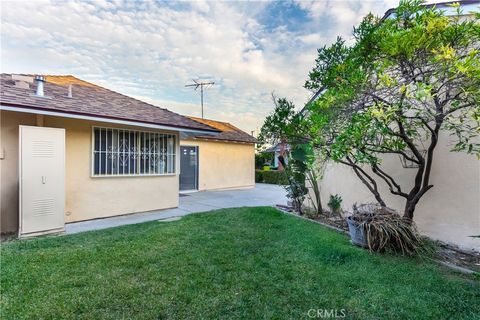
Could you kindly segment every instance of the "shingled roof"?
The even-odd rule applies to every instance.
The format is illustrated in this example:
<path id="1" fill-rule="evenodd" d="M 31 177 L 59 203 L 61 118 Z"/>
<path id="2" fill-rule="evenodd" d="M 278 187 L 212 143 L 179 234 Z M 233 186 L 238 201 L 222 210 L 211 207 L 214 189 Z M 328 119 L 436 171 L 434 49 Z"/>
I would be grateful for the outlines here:
<path id="1" fill-rule="evenodd" d="M 186 129 L 199 131 L 217 133 L 219 130 L 176 113 L 170 111 L 102 87 L 79 79 L 71 75 L 63 76 L 55 76 L 49 75 L 45 76 L 44 91 L 45 97 L 34 96 L 37 85 L 32 75 L 23 75 L 1 74 L 0 79 L 0 105 L 28 109 L 33 112 L 37 110 L 94 117 L 156 125 L 182 129 Z M 72 98 L 68 97 L 68 85 L 72 85 Z"/>
<path id="2" fill-rule="evenodd" d="M 195 138 L 204 139 L 216 140 L 223 141 L 228 141 L 246 143 L 256 143 L 257 141 L 254 137 L 245 132 L 229 123 L 212 120 L 208 119 L 204 119 L 190 116 L 191 119 L 197 121 L 219 130 L 221 132 L 215 136 L 201 135 L 196 135 Z"/>

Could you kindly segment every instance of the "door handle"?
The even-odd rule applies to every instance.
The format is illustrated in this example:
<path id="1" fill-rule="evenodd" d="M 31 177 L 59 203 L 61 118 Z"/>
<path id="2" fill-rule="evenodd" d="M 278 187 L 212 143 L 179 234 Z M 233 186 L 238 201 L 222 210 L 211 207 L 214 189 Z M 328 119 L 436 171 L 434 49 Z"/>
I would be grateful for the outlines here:
<path id="1" fill-rule="evenodd" d="M 46 176 L 42 176 L 42 184 L 46 184 Z"/>

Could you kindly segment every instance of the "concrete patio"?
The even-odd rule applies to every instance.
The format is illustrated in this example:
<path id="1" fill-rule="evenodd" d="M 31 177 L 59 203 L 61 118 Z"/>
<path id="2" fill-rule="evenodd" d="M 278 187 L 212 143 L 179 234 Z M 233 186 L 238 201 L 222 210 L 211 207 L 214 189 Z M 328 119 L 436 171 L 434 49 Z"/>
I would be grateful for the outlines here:
<path id="1" fill-rule="evenodd" d="M 217 191 L 207 191 L 183 194 L 180 195 L 179 204 L 178 208 L 138 213 L 127 215 L 113 217 L 66 224 L 65 231 L 68 234 L 103 229 L 125 225 L 140 223 L 148 221 L 171 219 L 184 216 L 192 213 L 201 212 L 225 208 L 241 207 L 270 206 L 278 204 L 285 205 L 287 201 L 284 188 L 280 186 L 267 184 L 256 184 L 255 188 Z"/>

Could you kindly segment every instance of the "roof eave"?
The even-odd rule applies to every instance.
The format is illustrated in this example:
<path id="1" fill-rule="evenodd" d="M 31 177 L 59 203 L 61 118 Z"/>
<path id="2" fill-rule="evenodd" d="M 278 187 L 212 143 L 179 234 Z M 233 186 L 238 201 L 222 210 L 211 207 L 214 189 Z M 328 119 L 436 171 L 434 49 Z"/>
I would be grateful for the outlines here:
<path id="1" fill-rule="evenodd" d="M 20 112 L 45 115 L 62 117 L 67 118 L 85 120 L 96 121 L 128 125 L 142 127 L 173 131 L 188 132 L 198 134 L 218 135 L 221 131 L 214 129 L 210 130 L 191 128 L 183 126 L 174 126 L 154 123 L 131 120 L 113 117 L 102 116 L 90 114 L 59 111 L 58 110 L 54 111 L 50 109 L 27 106 L 0 102 L 0 110 Z"/>
<path id="2" fill-rule="evenodd" d="M 201 137 L 197 136 L 190 137 L 191 139 L 196 140 L 207 140 L 219 142 L 227 142 L 249 144 L 257 144 L 258 142 L 257 140 L 253 141 L 249 141 L 236 139 L 220 139 L 218 138 L 214 135 L 213 135 L 209 137 L 199 136 Z"/>

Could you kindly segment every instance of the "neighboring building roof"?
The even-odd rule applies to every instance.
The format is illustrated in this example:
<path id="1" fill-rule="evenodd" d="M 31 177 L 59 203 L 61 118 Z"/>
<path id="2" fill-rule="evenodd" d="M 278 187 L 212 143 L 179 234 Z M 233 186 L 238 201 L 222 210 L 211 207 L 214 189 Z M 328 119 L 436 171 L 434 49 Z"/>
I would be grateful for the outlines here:
<path id="1" fill-rule="evenodd" d="M 270 147 L 263 151 L 261 151 L 265 153 L 269 153 L 280 152 L 282 149 L 282 143 L 278 143 L 275 145 Z M 286 143 L 283 145 L 283 149 L 286 151 L 290 151 L 290 145 Z"/>
<path id="2" fill-rule="evenodd" d="M 480 5 L 480 1 L 478 0 L 458 0 L 456 1 L 450 1 L 437 3 L 433 3 L 423 4 L 422 7 L 426 7 L 428 8 L 435 7 L 441 9 L 445 11 L 445 15 L 449 16 L 450 15 L 456 14 L 456 9 L 450 6 L 455 3 L 459 3 L 464 9 L 467 8 L 467 10 L 470 6 L 472 9 L 476 9 L 475 6 L 479 6 Z M 389 8 L 385 13 L 382 19 L 383 20 L 395 14 L 396 8 Z M 464 10 L 463 14 L 470 14 L 469 12 Z"/>
<path id="3" fill-rule="evenodd" d="M 218 133 L 219 130 L 181 115 L 153 105 L 82 80 L 70 75 L 62 76 L 55 76 L 49 75 L 45 76 L 44 91 L 45 97 L 39 97 L 35 95 L 37 84 L 32 75 L 22 75 L 0 74 L 1 87 L 0 104 L 6 107 L 24 108 L 33 111 L 48 111 L 63 114 L 72 114 L 118 120 L 123 120 L 136 123 L 164 126 L 170 128 L 186 129 L 208 133 Z M 68 97 L 68 86 L 72 84 L 72 98 Z"/>
<path id="4" fill-rule="evenodd" d="M 207 139 L 225 141 L 229 141 L 247 143 L 257 143 L 257 139 L 245 132 L 229 123 L 212 120 L 208 119 L 204 119 L 190 116 L 189 118 L 219 130 L 221 131 L 220 134 L 214 136 L 210 136 L 196 135 L 195 138 L 202 139 Z"/>

